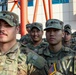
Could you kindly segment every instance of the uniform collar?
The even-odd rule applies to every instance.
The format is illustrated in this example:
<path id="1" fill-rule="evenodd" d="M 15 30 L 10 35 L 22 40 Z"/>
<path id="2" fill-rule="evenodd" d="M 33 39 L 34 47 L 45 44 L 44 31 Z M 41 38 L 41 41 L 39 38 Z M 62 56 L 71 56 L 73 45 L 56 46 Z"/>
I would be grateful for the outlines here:
<path id="1" fill-rule="evenodd" d="M 48 48 L 50 47 L 46 47 L 46 49 L 44 51 L 44 55 L 49 56 L 51 56 L 51 54 L 57 54 L 61 52 L 62 51 L 64 51 L 64 46 L 62 46 L 62 47 L 57 53 L 51 52 L 53 51 Z"/>
<path id="2" fill-rule="evenodd" d="M 42 46 L 44 43 L 42 40 L 39 45 L 35 46 L 36 47 L 42 47 Z M 33 42 L 27 44 L 28 46 L 28 44 L 33 47 L 34 47 Z"/>
<path id="3" fill-rule="evenodd" d="M 19 43 L 17 43 L 12 47 L 5 53 L 4 54 L 4 55 L 7 54 L 15 52 L 19 47 Z"/>

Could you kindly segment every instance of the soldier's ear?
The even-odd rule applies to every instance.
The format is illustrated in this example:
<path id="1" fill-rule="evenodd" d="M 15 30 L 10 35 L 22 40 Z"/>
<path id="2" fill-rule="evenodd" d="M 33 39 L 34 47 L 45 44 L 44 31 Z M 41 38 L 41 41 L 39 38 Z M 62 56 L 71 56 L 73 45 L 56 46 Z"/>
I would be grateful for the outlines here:
<path id="1" fill-rule="evenodd" d="M 20 27 L 18 26 L 16 26 L 16 33 L 18 34 L 20 30 Z"/>
<path id="2" fill-rule="evenodd" d="M 64 30 L 62 30 L 62 38 L 64 38 L 64 34 L 65 36 L 64 31 Z"/>

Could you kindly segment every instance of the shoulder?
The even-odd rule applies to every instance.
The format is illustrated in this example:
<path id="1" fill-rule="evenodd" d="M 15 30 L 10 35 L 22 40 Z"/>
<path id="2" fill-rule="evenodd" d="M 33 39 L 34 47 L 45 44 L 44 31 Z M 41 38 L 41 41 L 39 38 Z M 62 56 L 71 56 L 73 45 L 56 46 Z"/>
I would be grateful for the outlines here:
<path id="1" fill-rule="evenodd" d="M 67 55 L 72 55 L 72 57 L 75 53 L 76 52 L 72 49 L 68 47 L 63 47 L 62 50 L 62 52 L 66 54 Z"/>
<path id="2" fill-rule="evenodd" d="M 27 57 L 28 56 L 20 51 L 19 55 L 18 56 L 17 63 L 18 61 L 18 67 L 17 65 L 18 69 L 18 73 L 25 74 L 27 73 L 27 64 L 26 63 Z"/>
<path id="3" fill-rule="evenodd" d="M 28 43 L 27 43 L 26 47 L 27 45 L 27 47 L 32 45 L 32 42 Z"/>
<path id="4" fill-rule="evenodd" d="M 27 47 L 28 46 L 21 43 L 20 44 L 20 49 L 21 53 L 28 54 L 30 52 L 32 51 Z"/>
<path id="5" fill-rule="evenodd" d="M 22 36 L 20 40 L 21 40 L 21 41 L 26 39 L 31 35 L 27 34 L 23 36 Z"/>
<path id="6" fill-rule="evenodd" d="M 76 43 L 73 43 L 70 47 L 71 49 L 76 50 Z"/>
<path id="7" fill-rule="evenodd" d="M 26 35 L 25 35 L 23 36 L 22 36 L 20 40 L 24 39 Z"/>
<path id="8" fill-rule="evenodd" d="M 23 61 L 21 62 L 26 62 L 27 56 L 27 55 L 20 51 L 20 53 L 18 57 L 18 61 L 20 62 Z"/>
<path id="9" fill-rule="evenodd" d="M 25 59 L 24 58 L 26 59 L 26 54 L 23 53 L 23 49 L 27 47 L 25 46 L 21 46 L 23 45 L 19 43 L 19 51 L 18 49 L 19 53 L 18 59 L 19 58 Z"/>
<path id="10" fill-rule="evenodd" d="M 64 47 L 63 45 L 62 49 L 63 51 L 68 52 L 72 52 L 74 51 L 70 48 L 68 47 Z"/>
<path id="11" fill-rule="evenodd" d="M 27 64 L 32 64 L 39 69 L 43 68 L 45 66 L 46 62 L 46 60 L 41 56 L 34 52 L 29 52 L 27 56 Z"/>
<path id="12" fill-rule="evenodd" d="M 43 47 L 49 46 L 48 45 L 48 43 L 43 41 L 42 42 L 40 45 Z"/>

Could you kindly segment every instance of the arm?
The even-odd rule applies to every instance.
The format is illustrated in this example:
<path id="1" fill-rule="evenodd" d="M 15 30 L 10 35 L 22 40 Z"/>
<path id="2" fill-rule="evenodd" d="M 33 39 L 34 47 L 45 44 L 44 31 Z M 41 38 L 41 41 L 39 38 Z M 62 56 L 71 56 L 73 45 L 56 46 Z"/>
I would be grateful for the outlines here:
<path id="1" fill-rule="evenodd" d="M 27 62 L 26 62 L 28 65 L 28 72 L 27 70 L 28 74 L 29 75 L 47 75 L 48 74 L 46 68 L 47 70 L 47 67 L 46 62 L 44 58 L 35 53 L 28 53 L 27 58 Z"/>
<path id="2" fill-rule="evenodd" d="M 26 61 L 26 55 L 22 54 L 20 54 L 20 56 L 18 58 L 18 70 L 17 75 L 27 75 L 27 64 L 25 63 Z"/>

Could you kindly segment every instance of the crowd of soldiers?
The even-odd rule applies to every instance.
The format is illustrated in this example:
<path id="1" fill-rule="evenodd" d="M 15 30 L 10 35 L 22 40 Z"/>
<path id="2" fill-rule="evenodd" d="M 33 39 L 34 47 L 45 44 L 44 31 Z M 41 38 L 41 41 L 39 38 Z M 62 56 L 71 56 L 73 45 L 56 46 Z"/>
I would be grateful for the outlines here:
<path id="1" fill-rule="evenodd" d="M 7 11 L 3 11 L 1 12 L 0 13 L 0 75 L 76 75 L 76 32 L 72 33 L 71 29 L 72 30 L 70 25 L 68 24 L 67 23 L 64 27 L 64 23 L 60 20 L 56 19 L 50 19 L 46 21 L 45 25 L 45 29 L 43 29 L 43 24 L 38 22 L 31 23 L 26 25 L 26 28 L 28 32 L 29 33 L 21 37 L 20 41 L 17 41 L 16 36 L 19 32 L 19 19 L 18 15 L 12 12 Z M 45 30 L 46 34 L 46 38 L 42 38 Z"/>

